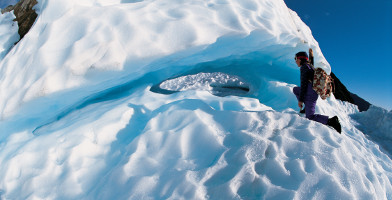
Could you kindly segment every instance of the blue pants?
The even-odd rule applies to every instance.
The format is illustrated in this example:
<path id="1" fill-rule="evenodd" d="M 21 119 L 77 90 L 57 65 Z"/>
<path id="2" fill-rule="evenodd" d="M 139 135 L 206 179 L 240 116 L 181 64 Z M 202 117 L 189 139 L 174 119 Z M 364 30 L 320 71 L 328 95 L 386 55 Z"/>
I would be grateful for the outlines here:
<path id="1" fill-rule="evenodd" d="M 323 124 L 327 124 L 328 120 L 328 116 L 321 115 L 317 114 L 315 114 L 315 108 L 318 97 L 318 94 L 312 89 L 312 85 L 308 83 L 308 87 L 306 93 L 305 99 L 304 101 L 306 114 L 306 118 L 310 119 L 311 120 L 319 122 Z M 299 101 L 300 91 L 300 87 L 294 87 L 293 90 L 293 92 L 296 96 Z"/>

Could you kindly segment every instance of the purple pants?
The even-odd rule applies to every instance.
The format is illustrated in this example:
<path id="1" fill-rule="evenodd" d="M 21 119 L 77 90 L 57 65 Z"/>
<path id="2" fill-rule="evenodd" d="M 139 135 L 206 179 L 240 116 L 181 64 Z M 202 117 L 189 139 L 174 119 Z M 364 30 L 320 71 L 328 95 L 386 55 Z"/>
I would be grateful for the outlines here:
<path id="1" fill-rule="evenodd" d="M 308 86 L 304 102 L 305 105 L 306 117 L 307 118 L 311 120 L 319 122 L 323 124 L 327 124 L 328 120 L 328 116 L 321 115 L 317 114 L 315 114 L 315 108 L 318 97 L 318 94 L 312 89 L 312 85 L 310 84 L 308 84 Z M 294 87 L 293 90 L 293 92 L 296 96 L 299 101 L 300 89 L 301 91 L 300 87 Z"/>

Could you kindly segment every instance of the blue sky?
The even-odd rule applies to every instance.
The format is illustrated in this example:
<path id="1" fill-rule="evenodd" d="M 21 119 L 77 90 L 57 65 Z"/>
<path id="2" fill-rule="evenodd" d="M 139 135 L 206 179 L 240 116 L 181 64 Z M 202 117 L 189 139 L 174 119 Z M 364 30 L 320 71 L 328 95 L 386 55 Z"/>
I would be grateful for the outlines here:
<path id="1" fill-rule="evenodd" d="M 341 81 L 351 92 L 356 94 L 373 104 L 391 110 L 392 108 L 392 0 L 377 0 L 369 1 L 347 0 L 343 1 L 339 0 L 284 0 L 288 7 L 298 13 L 302 20 L 309 26 L 323 53 L 326 58 L 331 65 L 332 70 Z"/>
<path id="2" fill-rule="evenodd" d="M 0 8 L 4 8 L 8 6 L 8 5 L 12 5 L 16 4 L 19 0 L 0 0 Z"/>

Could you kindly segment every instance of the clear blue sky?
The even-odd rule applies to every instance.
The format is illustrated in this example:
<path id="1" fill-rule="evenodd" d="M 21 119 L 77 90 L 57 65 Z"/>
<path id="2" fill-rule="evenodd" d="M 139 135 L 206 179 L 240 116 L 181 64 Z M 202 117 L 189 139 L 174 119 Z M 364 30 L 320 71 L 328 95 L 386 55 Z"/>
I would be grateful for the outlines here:
<path id="1" fill-rule="evenodd" d="M 9 5 L 13 5 L 17 3 L 19 0 L 0 0 L 0 8 L 4 9 L 5 8 Z"/>
<path id="2" fill-rule="evenodd" d="M 333 71 L 349 91 L 358 95 L 373 104 L 391 110 L 392 108 L 392 0 L 375 0 L 371 1 L 359 0 L 284 0 L 287 6 L 296 12 L 312 31 L 313 35 L 318 42 L 323 53 L 326 58 L 331 65 Z"/>

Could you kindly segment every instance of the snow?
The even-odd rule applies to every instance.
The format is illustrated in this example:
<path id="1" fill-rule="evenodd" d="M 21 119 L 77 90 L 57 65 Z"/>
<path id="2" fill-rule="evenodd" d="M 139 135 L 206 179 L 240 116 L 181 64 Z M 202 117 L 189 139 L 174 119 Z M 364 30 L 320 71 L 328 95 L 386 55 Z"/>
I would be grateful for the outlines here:
<path id="1" fill-rule="evenodd" d="M 388 142 L 376 138 L 391 138 L 391 113 L 381 108 L 373 107 L 367 112 L 360 113 L 354 105 L 331 98 L 318 101 L 316 112 L 331 116 L 337 115 L 342 123 L 342 135 L 329 127 L 306 119 L 298 114 L 297 102 L 291 88 L 299 84 L 299 71 L 292 58 L 296 52 L 314 48 L 316 65 L 330 72 L 330 68 L 310 30 L 281 0 L 222 0 L 200 1 L 165 0 L 96 0 L 74 1 L 48 0 L 38 2 L 37 8 L 39 15 L 32 29 L 16 46 L 12 47 L 16 32 L 15 28 L 0 28 L 0 35 L 6 35 L 10 39 L 0 41 L 3 47 L 0 68 L 0 199 L 392 199 L 392 164 Z M 13 14 L 0 15 L 0 26 L 13 27 Z"/>
<path id="2" fill-rule="evenodd" d="M 4 57 L 12 47 L 19 39 L 17 22 L 11 21 L 15 19 L 15 16 L 12 11 L 4 14 L 0 15 L 0 59 L 3 59 Z"/>
<path id="3" fill-rule="evenodd" d="M 157 86 L 161 90 L 169 92 L 175 92 L 189 90 L 200 90 L 211 91 L 215 95 L 223 96 L 230 95 L 246 95 L 249 91 L 249 84 L 242 81 L 240 77 L 234 76 L 227 74 L 219 72 L 209 73 L 204 73 L 202 72 L 197 74 L 184 76 L 168 80 L 166 80 Z M 157 91 L 162 92 L 163 91 Z"/>

